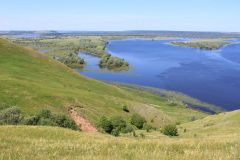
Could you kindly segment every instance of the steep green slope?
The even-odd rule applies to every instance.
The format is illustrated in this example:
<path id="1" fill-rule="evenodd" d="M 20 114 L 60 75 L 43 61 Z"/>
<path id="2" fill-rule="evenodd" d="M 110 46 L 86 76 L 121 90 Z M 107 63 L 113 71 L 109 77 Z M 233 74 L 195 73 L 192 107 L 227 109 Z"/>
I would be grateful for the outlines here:
<path id="1" fill-rule="evenodd" d="M 186 132 L 182 134 L 185 136 L 194 136 L 194 135 L 198 137 L 206 136 L 220 136 L 233 135 L 240 134 L 240 110 L 230 112 L 222 113 L 215 115 L 208 116 L 203 119 L 181 125 L 181 129 L 184 130 L 186 127 Z"/>
<path id="2" fill-rule="evenodd" d="M 129 118 L 132 112 L 138 112 L 147 119 L 152 121 L 153 125 L 158 127 L 164 123 L 179 121 L 184 122 L 191 120 L 192 115 L 199 119 L 207 115 L 201 112 L 189 109 L 182 105 L 172 106 L 169 104 L 167 99 L 145 92 L 131 92 L 119 87 L 81 76 L 73 70 L 60 63 L 53 60 L 44 55 L 38 53 L 32 50 L 21 47 L 0 38 L 0 108 L 5 108 L 9 106 L 18 106 L 26 113 L 34 113 L 40 109 L 47 108 L 55 112 L 67 113 L 68 107 L 73 106 L 77 107 L 79 112 L 95 124 L 101 116 L 105 115 L 109 117 L 116 115 L 120 115 L 127 119 Z M 122 105 L 127 105 L 131 111 L 130 114 L 122 111 Z M 141 111 L 148 108 L 148 114 Z"/>

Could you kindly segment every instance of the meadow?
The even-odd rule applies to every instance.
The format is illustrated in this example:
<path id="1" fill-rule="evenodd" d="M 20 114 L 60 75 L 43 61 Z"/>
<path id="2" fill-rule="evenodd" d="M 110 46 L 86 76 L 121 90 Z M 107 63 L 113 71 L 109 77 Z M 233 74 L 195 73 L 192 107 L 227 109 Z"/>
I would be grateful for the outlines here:
<path id="1" fill-rule="evenodd" d="M 240 127 L 238 122 L 240 111 L 233 111 L 235 112 L 223 113 L 218 115 L 210 116 L 200 120 L 183 124 L 179 126 L 180 134 L 178 137 L 168 137 L 156 131 L 149 132 L 141 131 L 137 131 L 137 137 L 133 137 L 131 134 L 123 135 L 120 137 L 114 137 L 109 135 L 98 133 L 86 133 L 74 131 L 66 129 L 50 127 L 46 127 L 6 126 L 0 126 L 0 133 L 1 147 L 0 159 L 73 159 L 101 159 L 112 159 L 121 160 L 125 159 L 129 160 L 138 159 L 164 159 L 162 160 L 178 159 L 189 160 L 194 158 L 196 160 L 208 159 L 217 160 L 236 160 L 240 158 L 239 152 L 240 150 Z M 185 127 L 187 131 L 183 131 Z M 144 134 L 144 137 L 139 135 Z"/>

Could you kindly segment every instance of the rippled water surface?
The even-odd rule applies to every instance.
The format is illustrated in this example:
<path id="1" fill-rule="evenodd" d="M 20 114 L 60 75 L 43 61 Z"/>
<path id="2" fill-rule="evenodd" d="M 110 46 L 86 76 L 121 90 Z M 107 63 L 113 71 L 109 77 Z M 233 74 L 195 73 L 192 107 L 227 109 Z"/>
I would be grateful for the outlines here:
<path id="1" fill-rule="evenodd" d="M 108 51 L 114 55 L 125 59 L 131 64 L 131 69 L 126 72 L 113 72 L 106 70 L 99 69 L 97 64 L 99 59 L 86 54 L 79 54 L 87 60 L 88 64 L 84 70 L 79 70 L 80 73 L 87 76 L 101 80 L 134 84 L 162 88 L 172 90 L 179 91 L 200 100 L 220 106 L 228 110 L 240 109 L 240 44 L 233 44 L 216 51 L 206 51 L 190 48 L 180 47 L 169 45 L 169 41 L 132 40 L 125 40 L 123 41 L 111 41 L 108 46 Z"/>

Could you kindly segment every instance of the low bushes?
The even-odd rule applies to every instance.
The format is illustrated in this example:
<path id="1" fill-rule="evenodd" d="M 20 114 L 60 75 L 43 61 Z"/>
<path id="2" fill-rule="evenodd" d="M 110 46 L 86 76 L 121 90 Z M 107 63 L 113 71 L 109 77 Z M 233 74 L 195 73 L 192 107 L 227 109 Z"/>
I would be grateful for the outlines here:
<path id="1" fill-rule="evenodd" d="M 78 128 L 73 120 L 62 114 L 52 114 L 50 110 L 44 109 L 35 115 L 31 116 L 22 114 L 20 109 L 16 107 L 11 107 L 6 109 L 5 109 L 0 112 L 0 124 L 4 125 L 5 124 L 16 125 L 20 124 L 27 125 L 38 125 L 55 126 L 77 130 Z"/>
<path id="2" fill-rule="evenodd" d="M 19 108 L 15 107 L 12 107 L 5 109 L 0 112 L 0 124 L 6 124 L 15 125 L 21 122 L 23 118 L 21 114 L 21 112 Z"/>
<path id="3" fill-rule="evenodd" d="M 104 116 L 100 118 L 98 126 L 100 128 L 106 133 L 111 134 L 115 136 L 119 136 L 120 133 L 127 133 L 134 132 L 134 128 L 139 129 L 143 129 L 148 132 L 153 128 L 148 124 L 147 124 L 145 119 L 139 115 L 137 114 L 133 114 L 131 118 L 130 122 L 125 121 L 122 117 L 118 116 L 113 117 L 109 119 Z"/>
<path id="4" fill-rule="evenodd" d="M 170 124 L 165 126 L 164 126 L 162 130 L 162 133 L 168 136 L 178 136 L 178 131 L 176 125 Z"/>
<path id="5" fill-rule="evenodd" d="M 142 117 L 139 115 L 135 113 L 135 114 L 132 115 L 131 120 L 131 124 L 135 126 L 139 129 L 142 129 L 144 124 L 145 122 L 146 124 L 146 120 Z"/>
<path id="6" fill-rule="evenodd" d="M 113 117 L 110 119 L 109 119 L 104 116 L 102 117 L 101 117 L 99 122 L 98 127 L 102 128 L 104 132 L 111 134 L 115 136 L 119 136 L 120 133 L 128 133 L 133 131 L 133 128 L 129 125 L 127 123 L 123 118 L 119 116 Z"/>
<path id="7" fill-rule="evenodd" d="M 108 120 L 104 115 L 102 118 L 101 116 L 98 126 L 101 128 L 107 133 L 111 134 L 112 130 L 113 130 L 113 126 L 110 120 Z"/>

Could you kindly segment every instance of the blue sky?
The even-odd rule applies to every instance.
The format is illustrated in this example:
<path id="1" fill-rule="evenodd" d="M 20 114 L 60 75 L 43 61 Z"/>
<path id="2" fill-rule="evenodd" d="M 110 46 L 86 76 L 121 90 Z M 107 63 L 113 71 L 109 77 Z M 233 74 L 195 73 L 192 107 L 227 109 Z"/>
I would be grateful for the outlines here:
<path id="1" fill-rule="evenodd" d="M 217 31 L 240 32 L 240 0 L 37 0 L 1 0 L 0 11 L 0 30 L 61 30 L 104 31 L 139 30 L 170 30 L 193 31 Z"/>

